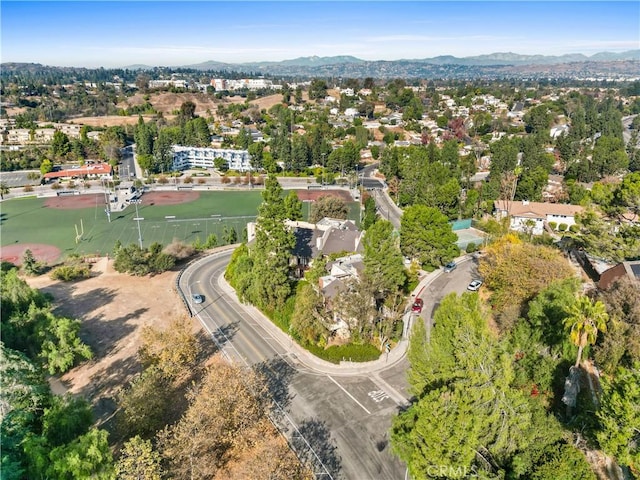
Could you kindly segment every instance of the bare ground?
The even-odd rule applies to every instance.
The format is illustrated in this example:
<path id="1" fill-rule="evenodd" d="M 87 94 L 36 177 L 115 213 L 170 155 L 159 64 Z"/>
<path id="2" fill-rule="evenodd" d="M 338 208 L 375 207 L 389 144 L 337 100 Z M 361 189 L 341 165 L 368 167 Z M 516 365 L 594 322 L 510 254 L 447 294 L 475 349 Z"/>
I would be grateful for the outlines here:
<path id="1" fill-rule="evenodd" d="M 113 271 L 112 260 L 103 257 L 93 267 L 93 276 L 85 280 L 69 283 L 51 280 L 47 275 L 26 279 L 31 286 L 52 294 L 55 300 L 54 309 L 57 314 L 79 319 L 81 323 L 80 337 L 93 349 L 94 358 L 81 364 L 60 377 L 55 377 L 50 380 L 54 392 L 60 394 L 67 392 L 85 397 L 93 406 L 98 425 L 104 426 L 115 413 L 115 398 L 119 390 L 126 385 L 141 368 L 136 356 L 143 326 L 148 325 L 164 330 L 174 319 L 188 316 L 174 286 L 178 271 L 172 271 L 151 277 L 134 277 Z M 194 332 L 202 330 L 196 319 L 192 321 Z"/>

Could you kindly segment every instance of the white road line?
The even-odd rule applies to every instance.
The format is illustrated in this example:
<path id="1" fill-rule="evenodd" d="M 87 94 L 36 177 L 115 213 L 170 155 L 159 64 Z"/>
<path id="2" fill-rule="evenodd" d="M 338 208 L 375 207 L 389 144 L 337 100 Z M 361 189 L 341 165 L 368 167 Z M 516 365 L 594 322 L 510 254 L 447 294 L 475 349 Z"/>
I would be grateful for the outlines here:
<path id="1" fill-rule="evenodd" d="M 329 375 L 326 376 L 332 381 L 342 390 L 356 403 L 368 414 L 372 413 L 365 407 L 352 395 L 334 379 Z"/>

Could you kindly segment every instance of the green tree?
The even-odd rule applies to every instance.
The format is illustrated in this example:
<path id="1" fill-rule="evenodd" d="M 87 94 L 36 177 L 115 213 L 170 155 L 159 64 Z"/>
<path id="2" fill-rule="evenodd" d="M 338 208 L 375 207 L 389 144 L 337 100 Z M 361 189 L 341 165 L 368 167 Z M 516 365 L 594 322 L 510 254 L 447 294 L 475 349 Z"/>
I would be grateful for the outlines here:
<path id="1" fill-rule="evenodd" d="M 70 443 L 54 448 L 49 455 L 51 463 L 47 471 L 49 478 L 55 478 L 63 480 L 88 479 L 110 480 L 113 476 L 113 461 L 107 438 L 107 431 L 94 428 L 84 435 L 79 437 Z"/>
<path id="2" fill-rule="evenodd" d="M 374 198 L 368 195 L 364 203 L 364 210 L 361 227 L 363 230 L 367 230 L 369 228 L 377 221 L 378 217 L 377 210 Z"/>
<path id="3" fill-rule="evenodd" d="M 323 218 L 346 219 L 348 214 L 348 208 L 343 199 L 333 195 L 322 195 L 312 204 L 309 217 L 309 222 L 316 223 Z"/>
<path id="4" fill-rule="evenodd" d="M 327 95 L 327 84 L 325 80 L 319 79 L 314 79 L 311 83 L 308 91 L 309 99 L 314 100 L 324 99 Z"/>
<path id="5" fill-rule="evenodd" d="M 0 435 L 2 439 L 2 477 L 9 479 L 24 479 L 26 462 L 23 449 L 24 440 L 32 431 L 36 430 L 43 409 L 49 404 L 51 396 L 48 384 L 39 369 L 22 353 L 8 348 L 0 341 Z"/>
<path id="6" fill-rule="evenodd" d="M 42 175 L 44 175 L 52 171 L 53 169 L 53 163 L 48 159 L 44 159 L 41 164 L 40 167 L 40 171 Z"/>
<path id="7" fill-rule="evenodd" d="M 249 299 L 256 305 L 272 309 L 282 306 L 291 293 L 291 285 L 289 281 L 289 262 L 292 250 L 295 245 L 295 238 L 293 234 L 284 224 L 286 211 L 282 194 L 282 188 L 275 176 L 272 174 L 267 177 L 264 190 L 262 194 L 263 200 L 258 210 L 258 216 L 256 222 L 256 241 L 251 254 L 254 264 Z"/>
<path id="8" fill-rule="evenodd" d="M 608 319 L 609 318 L 604 304 L 599 301 L 593 301 L 588 297 L 582 296 L 572 305 L 568 308 L 568 316 L 564 321 L 565 328 L 570 332 L 571 341 L 578 347 L 578 351 L 575 366 L 578 367 L 580 363 L 583 350 L 588 344 L 594 344 L 597 338 L 598 332 L 605 332 Z"/>
<path id="9" fill-rule="evenodd" d="M 63 158 L 70 152 L 71 148 L 70 142 L 68 136 L 60 130 L 56 130 L 54 133 L 50 148 L 51 150 L 51 155 L 55 158 Z"/>
<path id="10" fill-rule="evenodd" d="M 26 249 L 23 255 L 22 262 L 22 267 L 24 271 L 27 275 L 36 275 L 40 272 L 40 267 L 38 262 L 35 258 L 31 250 L 30 249 Z"/>
<path id="11" fill-rule="evenodd" d="M 304 342 L 316 345 L 324 346 L 329 336 L 329 331 L 325 324 L 324 318 L 328 316 L 325 310 L 322 296 L 313 287 L 310 283 L 304 282 L 297 292 L 295 304 L 291 319 L 291 327 L 299 338 Z"/>
<path id="12" fill-rule="evenodd" d="M 410 391 L 415 397 L 413 404 L 393 420 L 391 439 L 393 451 L 406 462 L 413 478 L 442 478 L 440 466 L 444 466 L 452 477 L 454 472 L 476 472 L 482 478 L 526 478 L 538 466 L 544 450 L 562 445 L 562 429 L 554 418 L 546 415 L 541 404 L 528 399 L 522 390 L 513 388 L 513 356 L 504 351 L 502 346 L 489 331 L 479 298 L 466 292 L 460 298 L 452 293 L 443 299 L 433 319 L 438 329 L 428 336 L 423 322 L 418 322 L 414 328 L 408 354 L 411 366 L 409 372 Z"/>
<path id="13" fill-rule="evenodd" d="M 366 231 L 363 242 L 365 273 L 379 298 L 397 290 L 403 286 L 406 280 L 406 274 L 397 236 L 393 232 L 393 225 L 385 220 L 379 220 Z"/>
<path id="14" fill-rule="evenodd" d="M 606 453 L 615 457 L 620 464 L 628 466 L 634 472 L 640 471 L 640 444 L 638 440 L 640 435 L 638 427 L 640 423 L 640 364 L 637 363 L 630 368 L 621 368 L 617 371 L 614 379 L 603 378 L 602 382 L 603 392 L 601 398 L 601 406 L 596 414 L 600 424 L 600 429 L 596 434 L 599 444 Z"/>
<path id="15" fill-rule="evenodd" d="M 286 211 L 285 216 L 288 220 L 295 221 L 302 220 L 302 202 L 298 198 L 297 194 L 295 190 L 291 190 L 284 199 L 284 207 Z"/>
<path id="16" fill-rule="evenodd" d="M 93 422 L 93 415 L 90 404 L 83 398 L 74 398 L 70 396 L 52 396 L 50 406 L 45 408 L 41 419 L 42 423 L 42 433 L 51 447 L 57 447 L 72 442 L 78 437 L 87 433 Z"/>
<path id="17" fill-rule="evenodd" d="M 599 137 L 593 150 L 593 164 L 595 169 L 601 178 L 608 175 L 612 175 L 623 171 L 628 167 L 629 161 L 622 139 L 603 135 Z"/>
<path id="18" fill-rule="evenodd" d="M 400 247 L 403 254 L 409 258 L 418 260 L 424 268 L 436 268 L 449 262 L 459 255 L 459 249 L 455 243 L 457 238 L 446 216 L 441 213 L 438 209 L 421 205 L 415 205 L 405 209 L 401 219 L 400 238 Z"/>
<path id="19" fill-rule="evenodd" d="M 66 371 L 74 365 L 78 359 L 91 359 L 93 356 L 90 347 L 82 342 L 78 335 L 80 328 L 80 321 L 63 317 L 56 317 L 50 312 L 43 313 L 49 318 L 48 327 L 39 333 L 43 338 L 40 356 L 43 360 L 45 366 L 50 374 L 61 373 Z"/>

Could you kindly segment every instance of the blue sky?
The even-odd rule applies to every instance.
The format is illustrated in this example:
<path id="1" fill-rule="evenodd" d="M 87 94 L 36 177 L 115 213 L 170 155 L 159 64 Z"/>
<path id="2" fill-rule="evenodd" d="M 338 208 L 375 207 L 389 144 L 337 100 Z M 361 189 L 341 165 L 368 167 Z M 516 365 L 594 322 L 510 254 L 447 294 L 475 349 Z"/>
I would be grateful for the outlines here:
<path id="1" fill-rule="evenodd" d="M 277 61 L 304 56 L 352 55 L 367 60 L 387 60 L 423 58 L 441 55 L 468 56 L 508 51 L 523 54 L 546 54 L 583 53 L 588 55 L 602 51 L 622 51 L 640 48 L 640 2 L 581 2 L 459 1 L 437 2 L 423 1 L 401 2 L 367 1 L 350 2 L 242 1 L 213 2 L 127 1 L 106 2 L 6 1 L 0 2 L 1 28 L 0 61 L 5 62 L 32 62 L 60 66 L 113 67 L 137 64 L 173 66 L 193 64 L 213 60 L 235 63 L 258 61 Z"/>

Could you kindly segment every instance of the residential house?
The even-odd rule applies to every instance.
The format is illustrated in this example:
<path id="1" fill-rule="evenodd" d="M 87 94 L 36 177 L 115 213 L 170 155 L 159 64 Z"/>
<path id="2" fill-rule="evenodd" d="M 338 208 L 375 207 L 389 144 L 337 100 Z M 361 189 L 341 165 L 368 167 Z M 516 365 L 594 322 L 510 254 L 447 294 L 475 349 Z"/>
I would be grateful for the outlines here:
<path id="1" fill-rule="evenodd" d="M 598 282 L 598 287 L 603 290 L 608 289 L 615 281 L 624 277 L 640 282 L 640 260 L 628 261 L 622 262 L 611 268 L 601 273 Z"/>
<path id="2" fill-rule="evenodd" d="M 325 218 L 315 224 L 301 221 L 285 221 L 286 225 L 293 230 L 296 241 L 292 254 L 290 264 L 294 271 L 294 275 L 301 278 L 313 259 L 321 255 L 328 255 L 342 253 L 357 253 L 363 251 L 362 239 L 364 235 L 351 220 L 344 220 Z M 255 237 L 255 223 L 251 222 L 247 226 L 247 240 L 250 244 Z"/>
<path id="3" fill-rule="evenodd" d="M 497 200 L 495 204 L 496 218 L 501 219 L 506 216 L 510 216 L 510 229 L 517 231 L 538 235 L 542 234 L 545 228 L 551 221 L 558 225 L 565 224 L 568 228 L 575 223 L 575 215 L 584 211 L 583 207 L 576 205 L 522 201 L 513 201 Z"/>

